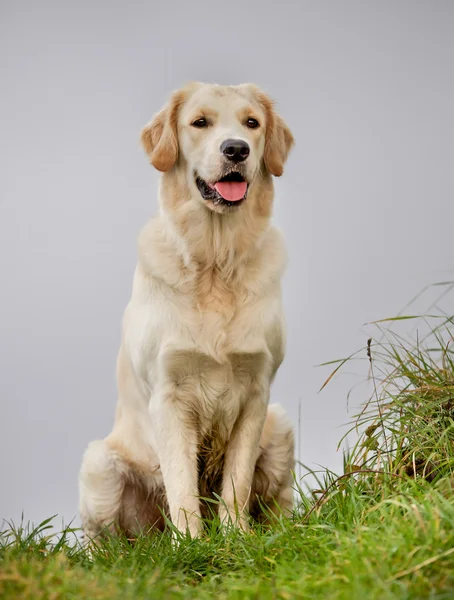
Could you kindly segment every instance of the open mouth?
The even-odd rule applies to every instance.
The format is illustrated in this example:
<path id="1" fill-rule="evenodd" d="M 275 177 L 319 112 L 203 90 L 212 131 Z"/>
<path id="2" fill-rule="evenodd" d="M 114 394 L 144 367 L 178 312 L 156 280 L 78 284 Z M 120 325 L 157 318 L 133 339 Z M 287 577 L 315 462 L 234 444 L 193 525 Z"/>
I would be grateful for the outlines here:
<path id="1" fill-rule="evenodd" d="M 208 183 L 196 175 L 196 184 L 203 198 L 208 201 L 212 201 L 215 205 L 234 206 L 238 206 L 246 199 L 248 188 L 248 184 L 242 175 L 237 172 L 232 172 L 227 175 L 215 183 Z"/>

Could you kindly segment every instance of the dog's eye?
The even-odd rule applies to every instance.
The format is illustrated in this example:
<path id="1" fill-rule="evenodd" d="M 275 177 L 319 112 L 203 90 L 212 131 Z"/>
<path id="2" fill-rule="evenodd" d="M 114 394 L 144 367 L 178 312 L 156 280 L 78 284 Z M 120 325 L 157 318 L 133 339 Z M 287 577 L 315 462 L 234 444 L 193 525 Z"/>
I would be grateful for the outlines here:
<path id="1" fill-rule="evenodd" d="M 199 118 L 194 121 L 193 121 L 191 125 L 194 127 L 199 128 L 203 128 L 207 126 L 208 124 L 206 119 L 204 118 Z"/>
<path id="2" fill-rule="evenodd" d="M 253 129 L 255 129 L 259 127 L 259 122 L 254 118 L 249 118 L 246 122 L 247 127 Z"/>

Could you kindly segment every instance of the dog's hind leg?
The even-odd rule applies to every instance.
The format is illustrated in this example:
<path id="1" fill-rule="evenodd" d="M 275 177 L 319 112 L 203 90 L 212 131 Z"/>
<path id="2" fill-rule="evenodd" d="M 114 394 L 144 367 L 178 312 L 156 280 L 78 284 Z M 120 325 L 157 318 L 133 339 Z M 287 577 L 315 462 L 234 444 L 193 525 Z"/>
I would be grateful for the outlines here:
<path id="1" fill-rule="evenodd" d="M 79 488 L 80 502 L 79 507 L 84 535 L 88 540 L 93 539 L 106 529 L 114 531 L 117 524 L 121 509 L 123 493 L 128 470 L 127 466 L 119 454 L 111 448 L 106 440 L 92 441 L 85 452 L 79 476 Z"/>
<path id="2" fill-rule="evenodd" d="M 293 506 L 293 491 L 292 487 L 293 481 L 294 457 L 294 436 L 291 424 L 282 406 L 275 404 L 268 406 L 267 415 L 260 442 L 260 453 L 256 464 L 251 495 L 250 510 L 252 516 L 261 521 L 267 520 L 272 514 L 290 516 Z"/>

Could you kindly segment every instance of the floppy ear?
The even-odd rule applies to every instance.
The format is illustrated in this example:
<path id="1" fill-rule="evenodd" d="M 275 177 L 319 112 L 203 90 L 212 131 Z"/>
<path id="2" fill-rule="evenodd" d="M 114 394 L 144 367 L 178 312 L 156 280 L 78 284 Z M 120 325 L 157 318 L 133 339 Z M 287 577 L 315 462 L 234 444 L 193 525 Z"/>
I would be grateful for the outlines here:
<path id="1" fill-rule="evenodd" d="M 177 124 L 178 118 L 178 111 L 185 98 L 184 91 L 177 91 L 172 96 L 168 105 L 157 114 L 151 122 L 144 127 L 141 134 L 141 140 L 146 152 L 149 155 L 151 164 L 158 170 L 163 172 L 168 171 L 172 168 L 177 160 L 179 150 Z"/>
<path id="2" fill-rule="evenodd" d="M 294 138 L 290 130 L 284 121 L 275 110 L 273 101 L 265 94 L 257 89 L 255 92 L 259 101 L 264 109 L 266 114 L 266 134 L 265 139 L 264 162 L 266 167 L 271 174 L 278 177 L 282 175 L 285 162 L 287 158 L 288 154 L 294 143 Z"/>
<path id="3" fill-rule="evenodd" d="M 283 168 L 287 158 L 288 154 L 294 143 L 294 138 L 289 128 L 280 116 L 274 112 L 273 124 L 271 128 L 267 127 L 265 146 L 264 159 L 265 165 L 272 175 L 279 177 L 283 172 Z"/>

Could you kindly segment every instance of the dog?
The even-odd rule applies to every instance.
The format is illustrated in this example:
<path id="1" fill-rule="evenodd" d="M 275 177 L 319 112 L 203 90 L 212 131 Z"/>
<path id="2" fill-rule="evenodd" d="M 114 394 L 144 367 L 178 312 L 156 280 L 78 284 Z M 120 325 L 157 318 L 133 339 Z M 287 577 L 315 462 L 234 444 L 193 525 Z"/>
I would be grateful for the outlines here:
<path id="1" fill-rule="evenodd" d="M 79 476 L 80 512 L 84 534 L 91 540 L 106 530 L 134 535 L 143 530 L 162 529 L 169 518 L 175 531 L 200 536 L 207 508 L 217 505 L 202 499 L 221 498 L 216 508 L 221 524 L 247 530 L 252 517 L 261 521 L 292 512 L 293 498 L 294 437 L 291 425 L 281 405 L 269 405 L 270 386 L 284 356 L 285 334 L 280 281 L 287 259 L 281 234 L 270 222 L 273 200 L 273 176 L 280 177 L 294 138 L 269 97 L 254 84 L 231 86 L 193 82 L 172 95 L 169 102 L 142 131 L 141 140 L 152 165 L 162 173 L 159 192 L 160 213 L 141 231 L 131 299 L 125 311 L 117 367 L 118 402 L 113 430 L 105 439 L 91 442 L 85 452 Z"/>

